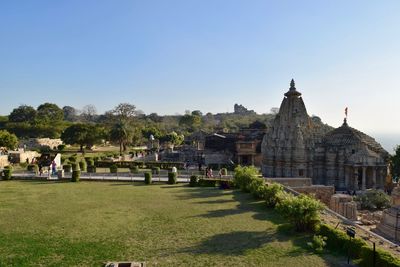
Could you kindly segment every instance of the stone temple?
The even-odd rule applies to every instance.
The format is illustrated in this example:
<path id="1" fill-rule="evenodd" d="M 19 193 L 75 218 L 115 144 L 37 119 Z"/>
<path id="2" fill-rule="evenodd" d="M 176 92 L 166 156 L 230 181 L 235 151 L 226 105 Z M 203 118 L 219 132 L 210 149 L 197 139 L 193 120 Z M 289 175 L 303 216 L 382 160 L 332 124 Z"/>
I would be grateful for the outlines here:
<path id="1" fill-rule="evenodd" d="M 386 180 L 389 154 L 371 137 L 349 126 L 346 119 L 341 127 L 335 129 L 322 123 L 318 117 L 309 117 L 300 92 L 296 90 L 294 81 L 292 79 L 289 91 L 285 93 L 279 112 L 264 136 L 262 144 L 262 172 L 265 177 L 307 177 L 312 178 L 314 184 L 334 185 L 337 190 L 363 190 L 371 188 L 383 188 Z"/>

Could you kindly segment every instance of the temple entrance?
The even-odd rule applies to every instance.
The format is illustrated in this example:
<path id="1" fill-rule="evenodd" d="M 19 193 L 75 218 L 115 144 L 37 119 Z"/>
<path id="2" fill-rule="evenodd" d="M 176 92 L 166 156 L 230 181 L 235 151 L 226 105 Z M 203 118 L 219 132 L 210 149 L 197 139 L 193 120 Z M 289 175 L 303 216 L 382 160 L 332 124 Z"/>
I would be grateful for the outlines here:
<path id="1" fill-rule="evenodd" d="M 362 188 L 362 168 L 358 168 L 357 171 L 358 172 L 357 175 L 357 186 L 358 190 L 361 190 Z"/>

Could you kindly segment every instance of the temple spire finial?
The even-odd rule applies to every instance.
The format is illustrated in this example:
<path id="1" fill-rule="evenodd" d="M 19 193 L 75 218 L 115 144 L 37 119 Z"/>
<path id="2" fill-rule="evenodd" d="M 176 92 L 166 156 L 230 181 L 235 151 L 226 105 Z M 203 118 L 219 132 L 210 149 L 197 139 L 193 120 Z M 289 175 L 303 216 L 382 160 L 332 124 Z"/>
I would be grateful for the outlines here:
<path id="1" fill-rule="evenodd" d="M 295 82 L 293 78 L 290 83 L 290 90 L 296 90 L 295 86 Z"/>

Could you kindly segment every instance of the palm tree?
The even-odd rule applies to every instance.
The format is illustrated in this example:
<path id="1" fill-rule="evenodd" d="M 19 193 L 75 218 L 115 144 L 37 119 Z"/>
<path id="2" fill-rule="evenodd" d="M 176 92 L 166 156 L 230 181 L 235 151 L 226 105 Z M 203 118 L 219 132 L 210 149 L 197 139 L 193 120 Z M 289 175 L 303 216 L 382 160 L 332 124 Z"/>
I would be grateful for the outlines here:
<path id="1" fill-rule="evenodd" d="M 132 137 L 132 132 L 128 124 L 122 121 L 116 123 L 111 130 L 110 135 L 111 140 L 116 142 L 119 144 L 120 148 L 120 154 L 122 157 L 122 151 L 124 150 L 125 151 L 126 150 L 126 146 L 130 141 Z"/>

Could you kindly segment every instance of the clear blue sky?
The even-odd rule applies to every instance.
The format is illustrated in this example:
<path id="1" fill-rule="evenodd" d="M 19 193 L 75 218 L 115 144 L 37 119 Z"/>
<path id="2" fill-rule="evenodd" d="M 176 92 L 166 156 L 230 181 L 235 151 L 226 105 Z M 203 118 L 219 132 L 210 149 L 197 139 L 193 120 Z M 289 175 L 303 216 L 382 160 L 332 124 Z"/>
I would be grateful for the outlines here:
<path id="1" fill-rule="evenodd" d="M 400 134 L 400 115 L 398 110 L 400 95 L 400 1 L 254 1 L 236 0 L 128 1 L 72 0 L 64 1 L 0 1 L 0 114 L 7 114 L 15 107 L 21 104 L 36 106 L 44 102 L 55 102 L 60 106 L 69 105 L 80 108 L 87 104 L 94 104 L 100 113 L 110 109 L 120 102 L 130 102 L 146 113 L 172 114 L 197 109 L 212 113 L 232 111 L 235 102 L 261 113 L 269 112 L 270 108 L 279 106 L 291 78 L 295 79 L 298 90 L 302 92 L 309 114 L 316 114 L 332 126 L 339 126 L 342 121 L 344 107 L 349 106 L 349 124 L 368 133 Z"/>

